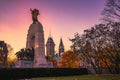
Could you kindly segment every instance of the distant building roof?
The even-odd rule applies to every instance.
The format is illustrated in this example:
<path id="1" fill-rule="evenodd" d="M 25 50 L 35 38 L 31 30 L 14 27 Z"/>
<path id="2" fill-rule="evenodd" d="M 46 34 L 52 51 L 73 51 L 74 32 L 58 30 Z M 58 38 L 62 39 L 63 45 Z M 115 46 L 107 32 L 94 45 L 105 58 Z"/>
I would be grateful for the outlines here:
<path id="1" fill-rule="evenodd" d="M 47 41 L 47 45 L 49 43 L 53 43 L 54 45 L 54 42 L 52 38 L 53 37 L 49 37 Z"/>
<path id="2" fill-rule="evenodd" d="M 61 59 L 61 55 L 60 57 L 58 53 L 56 54 L 55 54 L 53 58 L 56 60 L 60 60 Z"/>

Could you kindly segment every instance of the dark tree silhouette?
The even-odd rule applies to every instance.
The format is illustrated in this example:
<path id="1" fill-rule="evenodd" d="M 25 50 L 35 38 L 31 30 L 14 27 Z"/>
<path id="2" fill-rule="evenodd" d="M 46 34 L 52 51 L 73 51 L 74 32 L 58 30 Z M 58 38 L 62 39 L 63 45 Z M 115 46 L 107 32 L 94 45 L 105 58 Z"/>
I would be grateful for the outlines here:
<path id="1" fill-rule="evenodd" d="M 106 3 L 104 10 L 102 12 L 103 18 L 101 19 L 107 22 L 111 22 L 109 23 L 114 22 L 120 22 L 120 0 L 107 0 Z"/>
<path id="2" fill-rule="evenodd" d="M 7 43 L 3 42 L 5 41 L 0 41 L 0 63 L 1 63 L 6 66 L 7 62 L 8 49 L 7 48 Z"/>
<path id="3" fill-rule="evenodd" d="M 75 34 L 73 39 L 70 39 L 70 40 L 73 44 L 71 45 L 71 49 L 76 52 L 80 54 L 83 58 L 82 58 L 84 62 L 90 63 L 96 72 L 97 73 L 101 73 L 102 71 L 101 72 L 102 65 L 100 64 L 101 62 L 105 64 L 106 68 L 112 73 L 119 73 L 118 70 L 119 72 L 120 56 L 120 23 L 114 23 L 110 24 L 102 24 L 96 25 L 90 29 L 84 30 L 84 34 L 81 35 L 77 33 L 78 34 Z"/>

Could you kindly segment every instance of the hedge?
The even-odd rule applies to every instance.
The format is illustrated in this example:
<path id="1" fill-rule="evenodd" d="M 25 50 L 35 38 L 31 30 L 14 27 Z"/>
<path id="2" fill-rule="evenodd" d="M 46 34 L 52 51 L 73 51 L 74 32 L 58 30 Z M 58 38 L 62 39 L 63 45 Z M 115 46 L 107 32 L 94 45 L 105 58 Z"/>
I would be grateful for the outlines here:
<path id="1" fill-rule="evenodd" d="M 29 78 L 44 77 L 51 77 L 64 76 L 68 76 L 79 75 L 88 74 L 87 69 L 85 68 L 1 68 L 0 71 L 0 79 L 9 80 L 13 80 L 20 79 Z"/>

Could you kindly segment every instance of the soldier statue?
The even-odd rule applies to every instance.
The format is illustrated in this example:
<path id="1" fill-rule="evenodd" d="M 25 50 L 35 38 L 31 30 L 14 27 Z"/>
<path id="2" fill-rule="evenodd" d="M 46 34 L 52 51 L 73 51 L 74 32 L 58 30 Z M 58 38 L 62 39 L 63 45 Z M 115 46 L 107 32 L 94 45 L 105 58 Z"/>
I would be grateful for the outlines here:
<path id="1" fill-rule="evenodd" d="M 37 16 L 39 15 L 39 10 L 35 9 L 31 10 L 33 9 L 30 9 L 32 16 L 33 24 L 35 24 L 35 22 L 38 22 Z"/>

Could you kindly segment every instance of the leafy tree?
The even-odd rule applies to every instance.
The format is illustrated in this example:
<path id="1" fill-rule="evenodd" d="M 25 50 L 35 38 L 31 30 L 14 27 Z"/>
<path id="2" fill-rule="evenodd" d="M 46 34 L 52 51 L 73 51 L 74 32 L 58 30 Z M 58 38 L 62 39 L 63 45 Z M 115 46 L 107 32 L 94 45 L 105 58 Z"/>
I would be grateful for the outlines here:
<path id="1" fill-rule="evenodd" d="M 71 45 L 71 49 L 75 52 L 79 53 L 81 55 L 82 59 L 88 63 L 90 63 L 96 72 L 96 73 L 100 73 L 102 72 L 101 70 L 102 66 L 101 64 L 100 66 L 101 62 L 105 64 L 108 70 L 112 73 L 115 71 L 117 73 L 119 72 L 117 72 L 119 68 L 118 62 L 119 64 L 120 60 L 120 36 L 119 38 L 120 34 L 120 23 L 114 23 L 110 24 L 102 24 L 96 25 L 90 29 L 84 30 L 84 34 L 81 35 L 77 33 L 78 34 L 75 34 L 73 39 L 70 39 L 70 40 L 73 44 Z M 110 65 L 111 64 L 113 65 Z"/>
<path id="2" fill-rule="evenodd" d="M 78 68 L 79 67 L 78 62 L 80 59 L 78 55 L 79 54 L 77 54 L 72 51 L 66 51 L 66 52 L 62 54 L 62 58 L 60 62 L 62 68 Z"/>

